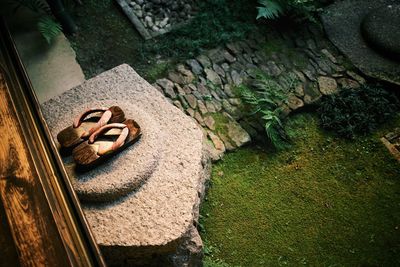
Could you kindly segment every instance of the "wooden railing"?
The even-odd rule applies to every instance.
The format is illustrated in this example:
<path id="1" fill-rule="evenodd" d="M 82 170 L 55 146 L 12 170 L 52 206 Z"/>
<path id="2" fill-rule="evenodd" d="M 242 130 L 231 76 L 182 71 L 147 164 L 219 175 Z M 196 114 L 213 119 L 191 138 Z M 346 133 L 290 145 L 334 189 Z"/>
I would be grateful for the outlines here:
<path id="1" fill-rule="evenodd" d="M 39 105 L 18 55 L 10 34 L 3 19 L 0 23 L 0 223 L 0 266 L 105 266 L 99 251 L 62 164 L 54 143 L 41 113 Z"/>

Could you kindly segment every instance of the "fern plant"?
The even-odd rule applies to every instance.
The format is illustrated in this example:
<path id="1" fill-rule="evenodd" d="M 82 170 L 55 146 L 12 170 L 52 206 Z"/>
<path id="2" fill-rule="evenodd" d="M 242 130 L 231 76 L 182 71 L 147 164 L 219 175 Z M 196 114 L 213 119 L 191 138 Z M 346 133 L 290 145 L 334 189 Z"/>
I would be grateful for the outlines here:
<path id="1" fill-rule="evenodd" d="M 263 18 L 268 19 L 270 20 L 279 18 L 284 13 L 284 9 L 278 1 L 266 0 L 259 0 L 260 7 L 257 7 L 258 12 L 257 17 L 257 19 Z"/>
<path id="2" fill-rule="evenodd" d="M 48 16 L 43 16 L 39 18 L 37 25 L 38 30 L 41 34 L 46 40 L 49 43 L 62 32 L 62 28 L 60 24 L 53 19 L 52 17 Z"/>
<path id="3" fill-rule="evenodd" d="M 61 24 L 56 21 L 47 3 L 43 0 L 13 0 L 14 5 L 15 5 L 14 9 L 15 13 L 19 8 L 25 8 L 37 14 L 37 28 L 40 33 L 45 40 L 50 44 L 52 40 L 56 37 L 62 32 L 62 28 Z"/>
<path id="4" fill-rule="evenodd" d="M 264 18 L 269 20 L 273 20 L 279 18 L 285 14 L 292 16 L 298 19 L 307 19 L 315 22 L 314 13 L 319 10 L 317 6 L 317 0 L 258 0 L 258 2 L 261 6 L 257 7 L 258 12 L 257 19 Z"/>
<path id="5" fill-rule="evenodd" d="M 259 73 L 251 83 L 251 89 L 245 86 L 241 86 L 241 95 L 244 101 L 252 107 L 252 114 L 259 114 L 264 123 L 264 127 L 268 138 L 275 148 L 280 149 L 286 148 L 289 144 L 287 135 L 285 131 L 281 120 L 282 108 L 282 104 L 286 102 L 287 98 L 278 84 L 267 76 L 263 74 Z"/>

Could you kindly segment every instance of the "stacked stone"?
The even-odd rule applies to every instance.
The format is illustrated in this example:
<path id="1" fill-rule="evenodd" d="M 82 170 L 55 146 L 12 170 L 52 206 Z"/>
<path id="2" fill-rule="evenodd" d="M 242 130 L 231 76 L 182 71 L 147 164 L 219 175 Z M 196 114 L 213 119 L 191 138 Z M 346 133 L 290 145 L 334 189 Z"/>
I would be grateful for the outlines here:
<path id="1" fill-rule="evenodd" d="M 235 88 L 250 78 L 254 78 L 254 73 L 260 72 L 264 73 L 276 82 L 288 96 L 288 102 L 282 104 L 285 115 L 302 107 L 316 103 L 322 96 L 336 93 L 342 88 L 357 88 L 365 81 L 363 77 L 343 67 L 345 61 L 325 38 L 318 28 L 311 26 L 305 27 L 306 31 L 273 36 L 269 36 L 269 40 L 258 34 L 254 34 L 245 40 L 227 44 L 223 47 L 213 49 L 193 59 L 187 60 L 185 64 L 178 64 L 175 70 L 170 72 L 167 78 L 157 80 L 154 86 L 167 96 L 174 105 L 193 118 L 203 127 L 204 134 L 213 145 L 214 159 L 218 159 L 227 150 L 232 150 L 249 142 L 251 137 L 257 138 L 263 130 L 263 126 L 259 121 L 255 121 L 244 112 L 244 105 L 239 95 L 235 92 Z M 270 42 L 283 44 L 290 49 L 266 53 L 265 48 Z"/>
<path id="2" fill-rule="evenodd" d="M 173 26 L 188 20 L 194 15 L 197 10 L 196 1 L 194 0 L 133 0 L 128 4 L 132 9 L 134 13 L 148 31 L 161 34 L 167 32 Z"/>

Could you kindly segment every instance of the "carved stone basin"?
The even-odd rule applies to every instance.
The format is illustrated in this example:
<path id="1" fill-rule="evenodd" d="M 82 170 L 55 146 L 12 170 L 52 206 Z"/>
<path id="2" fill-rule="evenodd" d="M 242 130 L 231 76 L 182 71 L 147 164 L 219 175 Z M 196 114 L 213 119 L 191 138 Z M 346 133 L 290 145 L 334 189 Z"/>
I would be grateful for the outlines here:
<path id="1" fill-rule="evenodd" d="M 333 43 L 362 73 L 373 78 L 395 84 L 400 85 L 400 60 L 395 58 L 399 51 L 400 27 L 399 0 L 347 0 L 345 1 L 338 1 L 326 8 L 321 17 L 327 35 Z"/>
<path id="2" fill-rule="evenodd" d="M 400 4 L 388 4 L 390 5 L 385 5 L 377 9 L 370 11 L 364 18 L 361 25 L 363 36 L 369 45 L 390 58 L 394 58 L 400 61 Z"/>
<path id="3" fill-rule="evenodd" d="M 121 65 L 94 78 L 48 101 L 42 105 L 43 112 L 53 136 L 72 122 L 72 118 L 87 107 L 119 105 L 125 112 L 127 118 L 135 119 L 142 127 L 142 138 L 135 144 L 94 170 L 83 173 L 76 173 L 70 158 L 63 158 L 70 175 L 73 185 L 81 200 L 85 215 L 109 265 L 128 266 L 181 266 L 189 262 L 194 266 L 200 264 L 202 243 L 196 228 L 200 201 L 204 191 L 204 183 L 209 174 L 208 159 L 203 153 L 203 134 L 194 121 L 168 102 L 166 98 L 137 74 L 129 65 Z"/>

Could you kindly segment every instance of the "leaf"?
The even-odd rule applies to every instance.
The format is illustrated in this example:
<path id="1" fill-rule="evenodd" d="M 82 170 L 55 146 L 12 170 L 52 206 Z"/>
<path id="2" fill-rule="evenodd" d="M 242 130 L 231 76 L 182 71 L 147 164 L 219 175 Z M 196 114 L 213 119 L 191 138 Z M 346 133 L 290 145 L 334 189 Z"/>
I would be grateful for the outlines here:
<path id="1" fill-rule="evenodd" d="M 261 114 L 261 118 L 264 122 L 264 127 L 268 138 L 277 149 L 281 149 L 288 146 L 287 139 L 287 135 L 284 130 L 283 125 L 279 117 L 282 110 L 279 105 L 287 101 L 287 96 L 283 93 L 282 88 L 278 83 L 274 81 L 268 76 L 260 72 L 256 76 L 256 78 L 251 81 L 252 88 L 242 87 L 241 93 L 242 97 L 246 103 L 251 105 L 255 111 L 251 114 L 257 113 Z"/>
<path id="2" fill-rule="evenodd" d="M 60 24 L 54 20 L 53 19 L 52 17 L 48 16 L 43 16 L 41 17 L 40 17 L 38 22 L 37 25 L 39 31 L 49 44 L 50 44 L 52 40 L 62 32 L 62 28 Z"/>
<path id="3" fill-rule="evenodd" d="M 270 19 L 270 20 L 278 18 L 284 13 L 283 10 L 282 6 L 276 1 L 272 0 L 259 0 L 259 4 L 263 5 L 261 7 L 257 7 L 258 13 L 256 19 L 264 18 L 266 19 Z"/>

